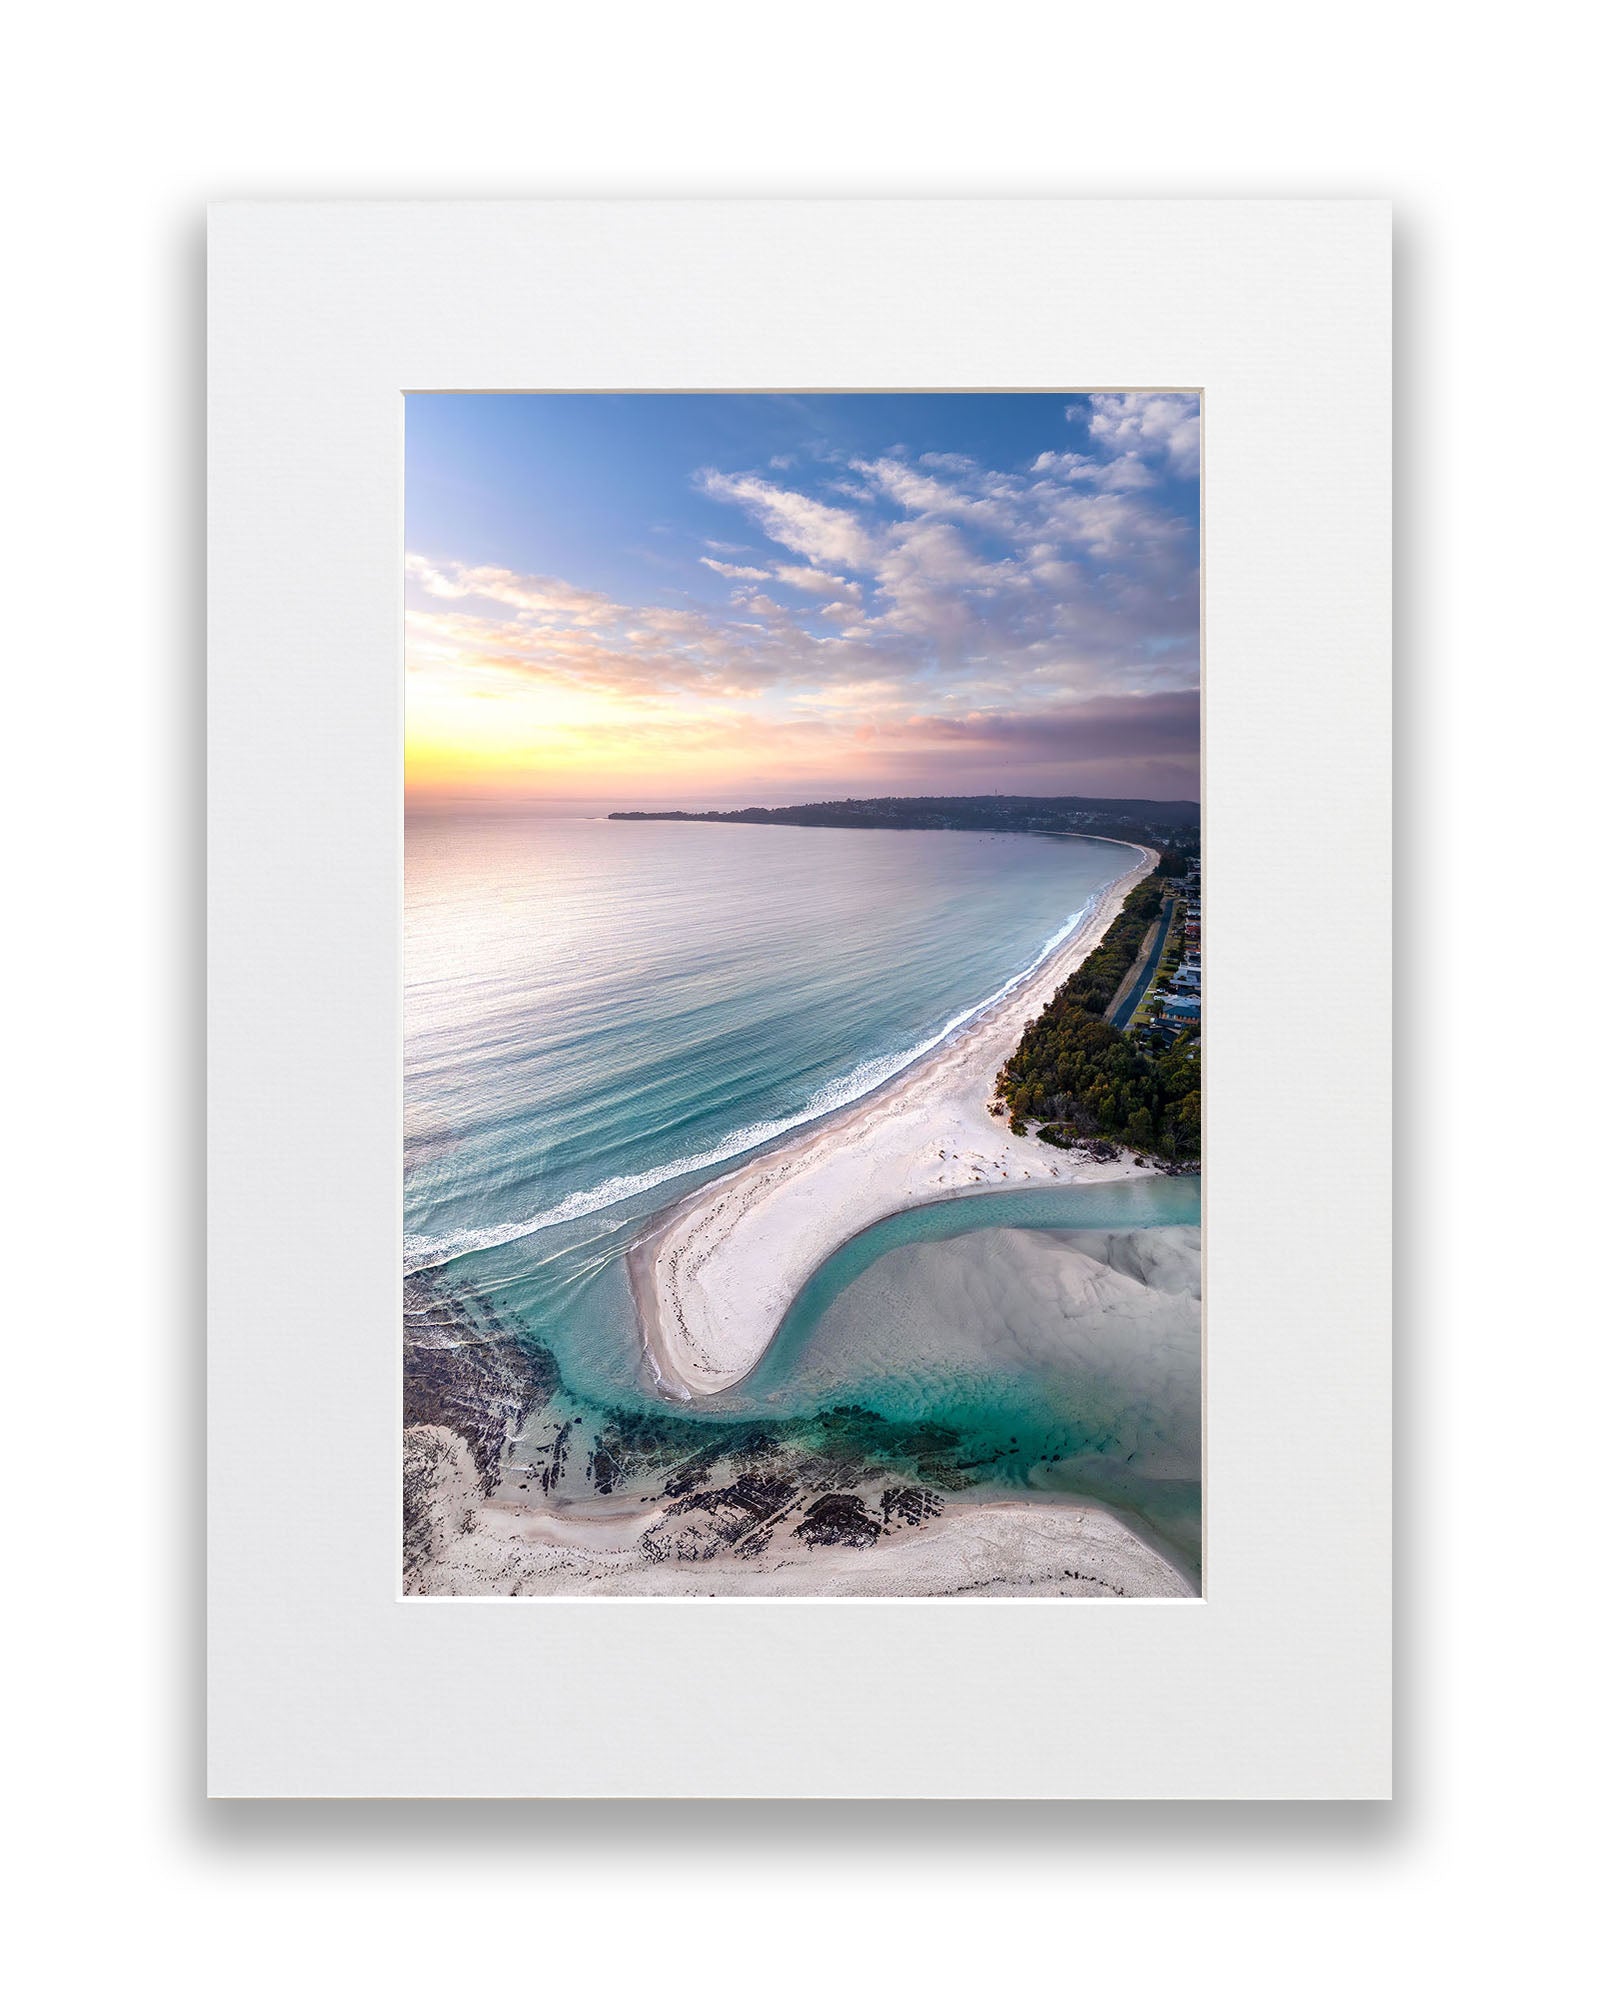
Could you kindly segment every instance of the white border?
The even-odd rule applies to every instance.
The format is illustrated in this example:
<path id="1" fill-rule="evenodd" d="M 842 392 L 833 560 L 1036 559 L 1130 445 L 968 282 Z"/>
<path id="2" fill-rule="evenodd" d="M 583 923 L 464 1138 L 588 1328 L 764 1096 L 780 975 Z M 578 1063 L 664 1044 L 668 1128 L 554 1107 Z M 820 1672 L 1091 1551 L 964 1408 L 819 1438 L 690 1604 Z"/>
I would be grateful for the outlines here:
<path id="1" fill-rule="evenodd" d="M 213 211 L 211 239 L 211 1789 L 215 1795 L 761 1795 L 1044 1797 L 1387 1797 L 1389 1783 L 1388 906 L 1389 212 L 1373 201 L 232 204 Z M 461 1601 L 420 1619 L 393 1595 L 393 1357 L 398 1305 L 401 395 L 410 388 L 728 389 L 783 385 L 998 386 L 1193 381 L 1206 391 L 1207 1367 L 1206 1601 L 1196 1604 Z"/>

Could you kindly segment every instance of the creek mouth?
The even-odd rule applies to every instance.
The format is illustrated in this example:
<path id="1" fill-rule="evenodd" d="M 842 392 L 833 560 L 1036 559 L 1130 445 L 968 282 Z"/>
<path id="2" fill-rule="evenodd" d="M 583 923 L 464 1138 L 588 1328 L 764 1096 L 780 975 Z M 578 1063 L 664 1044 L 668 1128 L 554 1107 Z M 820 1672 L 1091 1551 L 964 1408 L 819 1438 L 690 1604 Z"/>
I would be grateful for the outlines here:
<path id="1" fill-rule="evenodd" d="M 897 1376 L 892 1340 L 875 1375 L 853 1382 L 829 1374 L 831 1351 L 850 1336 L 852 1290 L 863 1271 L 892 1266 L 894 1253 L 941 1241 L 924 1218 L 892 1218 L 848 1248 L 844 1269 L 819 1272 L 744 1394 L 687 1409 L 652 1399 L 594 1397 L 570 1385 L 554 1349 L 518 1325 L 484 1289 L 452 1289 L 437 1273 L 416 1273 L 406 1281 L 405 1418 L 407 1427 L 406 1540 L 409 1577 L 418 1578 L 441 1552 L 433 1499 L 439 1446 L 419 1454 L 418 1441 L 460 1437 L 470 1464 L 464 1474 L 478 1497 L 563 1517 L 638 1510 L 660 1515 L 639 1543 L 645 1562 L 693 1565 L 712 1557 L 758 1558 L 773 1549 L 863 1551 L 936 1522 L 948 1508 L 996 1498 L 1089 1502 L 1111 1512 L 1199 1587 L 1199 1481 L 1168 1457 L 1143 1470 L 1136 1460 L 1150 1438 L 1117 1435 L 1102 1404 L 1082 1410 L 1028 1373 L 945 1365 Z M 1013 1231 L 1023 1197 L 995 1196 L 949 1205 L 967 1212 L 932 1222 L 973 1241 Z M 1105 1190 L 1077 1212 L 1080 1220 L 1126 1210 L 1131 1197 Z M 773 1409 L 769 1381 L 790 1369 L 789 1409 Z M 979 1207 L 1005 1210 L 1010 1231 L 971 1215 Z M 1040 1227 L 1039 1248 L 1060 1233 L 1058 1227 Z"/>

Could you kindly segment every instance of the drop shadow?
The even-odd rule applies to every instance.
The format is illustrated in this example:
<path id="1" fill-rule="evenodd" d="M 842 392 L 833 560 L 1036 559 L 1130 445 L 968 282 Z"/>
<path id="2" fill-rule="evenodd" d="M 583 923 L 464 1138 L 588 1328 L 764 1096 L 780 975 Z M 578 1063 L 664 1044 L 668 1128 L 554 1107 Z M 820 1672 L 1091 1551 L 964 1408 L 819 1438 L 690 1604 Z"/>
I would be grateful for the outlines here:
<path id="1" fill-rule="evenodd" d="M 181 334 L 172 357 L 181 432 L 173 447 L 185 480 L 177 540 L 188 560 L 174 718 L 194 780 L 179 808 L 185 898 L 194 920 L 182 942 L 184 1008 L 171 1024 L 177 1117 L 190 1141 L 180 1203 L 194 1230 L 172 1352 L 172 1405 L 193 1448 L 179 1474 L 174 1540 L 189 1587 L 174 1614 L 183 1621 L 183 1668 L 171 1688 L 172 1740 L 181 1746 L 171 1790 L 180 1838 L 219 1861 L 272 1855 L 419 1855 L 465 1864 L 504 1854 L 656 1860 L 669 1844 L 691 1837 L 701 1858 L 810 1857 L 881 1862 L 889 1842 L 898 1858 L 939 1858 L 960 1844 L 988 1866 L 1041 1854 L 1238 1855 L 1268 1863 L 1304 1855 L 1386 1855 L 1415 1842 L 1423 1825 L 1426 1788 L 1417 1691 L 1424 1671 L 1427 1594 L 1417 1552 L 1430 1460 L 1415 1420 L 1425 1314 L 1422 1249 L 1397 1230 L 1394 1270 L 1395 1564 L 1395 1801 L 1041 1801 L 642 1799 L 206 1799 L 205 1279 L 206 537 L 206 253 L 203 215 L 181 224 L 172 249 Z M 1395 909 L 1396 1037 L 1395 1153 L 1398 1201 L 1409 1214 L 1423 1126 L 1416 1003 L 1424 941 L 1419 863 L 1436 796 L 1421 750 L 1429 684 L 1420 649 L 1416 578 L 1423 528 L 1425 408 L 1420 376 L 1428 307 L 1424 249 L 1413 221 L 1397 208 L 1395 219 L 1395 429 L 1394 748 L 1397 773 Z"/>
<path id="2" fill-rule="evenodd" d="M 1194 1856 L 1198 1848 L 1266 1861 L 1296 1854 L 1352 1854 L 1397 1850 L 1406 1838 L 1403 1813 L 1386 1802 L 791 1800 L 610 1799 L 552 1800 L 230 1800 L 196 1804 L 191 1823 L 196 1843 L 221 1856 L 380 1854 L 435 1858 L 445 1867 L 469 1866 L 506 1855 L 650 1864 L 692 1842 L 697 1864 L 718 1860 L 736 1868 L 752 1858 L 837 1861 L 934 1860 L 956 1854 L 989 1867 L 1046 1855 Z"/>

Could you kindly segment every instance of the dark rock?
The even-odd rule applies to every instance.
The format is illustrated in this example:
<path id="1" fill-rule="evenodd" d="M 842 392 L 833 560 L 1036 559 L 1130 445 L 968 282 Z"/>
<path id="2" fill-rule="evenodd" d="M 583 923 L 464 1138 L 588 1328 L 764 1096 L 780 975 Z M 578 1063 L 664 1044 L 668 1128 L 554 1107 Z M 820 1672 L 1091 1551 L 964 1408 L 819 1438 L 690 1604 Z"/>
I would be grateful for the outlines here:
<path id="1" fill-rule="evenodd" d="M 851 1546 L 860 1548 L 871 1547 L 883 1531 L 883 1524 L 869 1515 L 861 1499 L 854 1493 L 825 1493 L 811 1504 L 793 1532 L 810 1546 Z"/>
<path id="2" fill-rule="evenodd" d="M 533 1343 L 518 1342 L 484 1303 L 452 1300 L 423 1276 L 414 1275 L 405 1282 L 404 1425 L 450 1429 L 464 1438 L 486 1489 L 492 1483 L 508 1441 L 517 1435 L 529 1415 L 550 1400 L 560 1386 L 559 1372 L 551 1352 Z"/>
<path id="3" fill-rule="evenodd" d="M 881 1497 L 880 1508 L 886 1525 L 893 1527 L 896 1522 L 910 1526 L 917 1526 L 941 1515 L 944 1503 L 937 1493 L 926 1487 L 903 1485 L 886 1487 Z"/>
<path id="4" fill-rule="evenodd" d="M 800 1488 L 782 1477 L 748 1474 L 723 1487 L 686 1496 L 667 1509 L 663 1521 L 643 1535 L 640 1545 L 649 1560 L 702 1560 L 737 1548 L 739 1554 L 754 1554 L 770 1540 L 772 1523 L 797 1499 Z M 754 1529 L 762 1536 L 756 1546 L 750 1546 Z"/>

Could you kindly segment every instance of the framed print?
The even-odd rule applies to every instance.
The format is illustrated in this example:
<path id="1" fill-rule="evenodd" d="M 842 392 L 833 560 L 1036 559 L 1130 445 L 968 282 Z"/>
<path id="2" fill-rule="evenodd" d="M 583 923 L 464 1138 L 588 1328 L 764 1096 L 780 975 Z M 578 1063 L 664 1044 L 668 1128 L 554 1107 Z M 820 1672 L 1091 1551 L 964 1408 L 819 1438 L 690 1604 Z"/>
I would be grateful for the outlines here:
<path id="1" fill-rule="evenodd" d="M 406 398 L 405 1264 L 402 1588 L 410 1595 L 1185 1596 L 1201 1590 L 1201 1306 L 1200 395 L 1172 392 L 420 395 Z"/>
<path id="2" fill-rule="evenodd" d="M 1381 202 L 229 204 L 213 212 L 211 298 L 211 1635 L 213 1791 L 233 1795 L 1386 1796 L 1388 1781 L 1388 208 Z"/>

